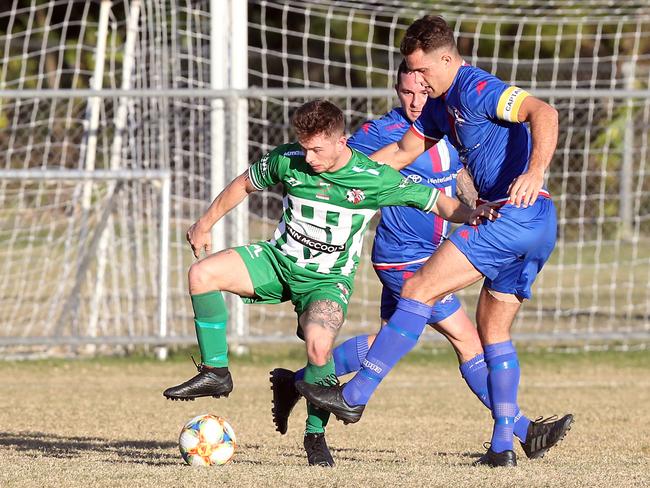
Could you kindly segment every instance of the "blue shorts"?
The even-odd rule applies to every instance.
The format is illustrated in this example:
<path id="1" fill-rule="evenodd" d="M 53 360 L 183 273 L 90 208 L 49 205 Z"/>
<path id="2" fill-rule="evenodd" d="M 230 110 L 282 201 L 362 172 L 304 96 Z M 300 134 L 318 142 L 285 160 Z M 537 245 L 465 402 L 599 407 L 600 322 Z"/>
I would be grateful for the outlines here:
<path id="1" fill-rule="evenodd" d="M 486 278 L 484 286 L 495 291 L 516 295 L 527 299 L 531 298 L 531 287 L 536 277 L 550 256 L 555 246 L 557 231 L 557 220 L 555 208 L 550 198 L 539 197 L 533 205 L 525 208 L 507 204 L 500 208 L 501 217 L 492 222 L 487 222 L 478 226 L 463 225 L 456 230 L 449 239 Z"/>
<path id="2" fill-rule="evenodd" d="M 396 267 L 388 269 L 374 269 L 383 286 L 382 290 L 380 310 L 381 318 L 387 320 L 392 316 L 396 309 L 397 303 L 400 298 L 401 291 L 404 281 L 415 273 L 425 262 L 410 265 L 406 267 Z M 431 316 L 427 323 L 431 324 L 435 324 L 447 318 L 460 309 L 461 305 L 460 301 L 454 294 L 450 294 L 434 304 Z"/>

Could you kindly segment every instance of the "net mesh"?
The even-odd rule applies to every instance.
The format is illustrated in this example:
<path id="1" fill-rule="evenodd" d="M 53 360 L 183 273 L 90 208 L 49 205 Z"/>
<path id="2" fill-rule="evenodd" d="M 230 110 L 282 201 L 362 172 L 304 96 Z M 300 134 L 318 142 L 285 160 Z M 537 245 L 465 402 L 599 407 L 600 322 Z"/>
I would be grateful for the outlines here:
<path id="1" fill-rule="evenodd" d="M 399 41 L 412 20 L 426 13 L 440 13 L 453 25 L 464 60 L 549 100 L 560 111 L 560 139 L 547 181 L 558 210 L 559 238 L 557 249 L 536 283 L 534 300 L 522 309 L 516 328 L 521 337 L 555 341 L 577 337 L 584 345 L 599 340 L 628 342 L 640 338 L 646 341 L 650 330 L 650 223 L 650 184 L 647 177 L 650 122 L 650 9 L 644 2 L 596 0 L 584 2 L 491 1 L 379 2 L 248 0 L 246 33 L 232 31 L 229 40 L 248 61 L 248 86 L 285 91 L 280 95 L 247 96 L 245 159 L 252 162 L 277 145 L 293 140 L 288 121 L 294 109 L 312 96 L 295 96 L 292 88 L 328 89 L 329 97 L 344 110 L 350 131 L 398 104 L 391 91 L 400 59 Z M 172 169 L 169 320 L 171 337 L 192 340 L 191 308 L 186 292 L 186 272 L 193 259 L 185 241 L 185 231 L 204 210 L 211 196 L 211 145 L 214 137 L 240 146 L 228 107 L 222 130 L 217 134 L 211 124 L 212 98 L 193 95 L 191 91 L 211 87 L 210 1 L 155 0 L 151 1 L 14 0 L 0 14 L 0 90 L 59 89 L 187 90 L 183 96 L 78 97 L 36 98 L 3 97 L 0 101 L 0 169 Z M 3 337 L 39 335 L 46 337 L 89 335 L 87 320 L 93 308 L 100 311 L 95 331 L 101 335 L 129 336 L 154 334 L 156 323 L 138 308 L 143 296 L 156 297 L 156 233 L 159 222 L 155 183 L 124 183 L 97 248 L 107 264 L 102 276 L 99 256 L 88 264 L 83 277 L 79 277 L 84 247 L 103 223 L 101 217 L 111 192 L 107 183 L 29 181 L 18 182 L 0 179 L 2 210 L 0 245 L 5 272 L 0 281 Z M 277 188 L 250 196 L 247 219 L 226 218 L 228 246 L 271 237 L 281 210 L 281 194 Z M 373 232 L 369 232 L 344 334 L 373 330 L 378 326 L 379 285 L 367 259 Z M 251 307 L 243 331 L 247 338 L 288 338 L 294 333 L 295 319 L 291 305 Z M 351 96 L 342 94 L 346 88 L 385 88 L 385 92 Z M 461 295 L 471 314 L 478 290 L 473 287 Z M 234 152 L 223 161 L 228 178 L 235 176 Z M 251 239 L 237 241 L 244 227 Z M 584 95 L 590 89 L 604 90 L 597 96 Z M 29 328 L 17 328 L 9 323 L 30 323 Z M 49 312 L 31 310 L 37 302 Z M 230 72 L 233 64 L 227 61 L 222 70 Z M 75 305 L 75 285 L 81 297 Z"/>

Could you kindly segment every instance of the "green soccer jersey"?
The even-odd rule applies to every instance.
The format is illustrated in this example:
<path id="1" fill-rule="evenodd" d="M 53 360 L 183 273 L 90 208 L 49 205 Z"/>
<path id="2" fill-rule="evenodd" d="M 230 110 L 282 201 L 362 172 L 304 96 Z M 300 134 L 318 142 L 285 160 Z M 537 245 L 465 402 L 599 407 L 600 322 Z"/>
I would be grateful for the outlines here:
<path id="1" fill-rule="evenodd" d="M 334 172 L 316 174 L 305 160 L 303 151 L 299 143 L 281 145 L 250 166 L 249 173 L 252 184 L 258 191 L 281 182 L 283 189 L 283 214 L 273 237 L 269 242 L 296 264 L 309 270 L 327 274 L 354 275 L 360 258 L 364 234 L 372 217 L 379 208 L 386 206 L 411 206 L 429 212 L 434 205 L 439 194 L 439 190 L 414 183 L 389 166 L 373 161 L 360 152 L 353 149 L 349 162 L 342 168 Z"/>

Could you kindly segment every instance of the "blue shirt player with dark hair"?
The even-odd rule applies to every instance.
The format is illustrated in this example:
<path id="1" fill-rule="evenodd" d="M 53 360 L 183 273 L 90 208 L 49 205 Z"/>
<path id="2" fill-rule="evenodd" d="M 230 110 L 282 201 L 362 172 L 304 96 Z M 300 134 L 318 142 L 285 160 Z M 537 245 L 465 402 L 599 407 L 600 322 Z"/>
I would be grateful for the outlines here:
<path id="1" fill-rule="evenodd" d="M 428 259 L 448 235 L 450 223 L 434 214 L 407 207 L 383 207 L 377 228 L 372 253 L 373 266 L 382 284 L 380 315 L 383 327 L 396 310 L 404 280 L 413 275 Z M 474 394 L 490 409 L 487 380 L 487 368 L 480 339 L 476 329 L 454 294 L 449 294 L 434 304 L 427 323 L 443 334 L 453 346 L 459 360 L 461 374 Z M 371 154 L 391 143 L 398 141 L 420 115 L 428 99 L 427 87 L 416 80 L 416 75 L 408 70 L 403 61 L 399 66 L 395 88 L 401 104 L 380 118 L 366 122 L 348 139 L 348 145 L 366 154 Z M 413 163 L 401 169 L 401 173 L 412 181 L 439 189 L 451 197 L 458 196 L 471 206 L 476 197 L 472 182 L 468 178 L 455 149 L 444 138 L 417 157 Z M 299 396 L 293 387 L 294 381 L 303 379 L 304 370 L 294 372 L 281 368 L 271 371 L 273 395 L 273 418 L 279 433 L 286 434 L 288 417 Z M 340 376 L 360 370 L 376 334 L 352 337 L 333 350 L 336 376 Z M 517 409 L 514 430 L 529 457 L 539 457 L 547 447 L 536 443 L 533 436 L 526 436 L 532 422 Z"/>
<path id="2" fill-rule="evenodd" d="M 493 466 L 516 466 L 513 437 L 518 408 L 517 395 L 520 373 L 517 353 L 510 337 L 510 328 L 523 300 L 531 298 L 531 285 L 554 249 L 557 225 L 554 205 L 544 185 L 544 175 L 557 144 L 558 114 L 552 107 L 515 86 L 510 86 L 487 72 L 465 64 L 457 49 L 452 30 L 442 18 L 429 15 L 415 21 L 408 29 L 400 47 L 408 66 L 429 89 L 429 99 L 418 119 L 400 140 L 373 154 L 372 158 L 398 167 L 407 165 L 444 137 L 454 146 L 475 183 L 480 199 L 500 207 L 500 219 L 477 226 L 461 225 L 413 276 L 406 280 L 395 312 L 377 336 L 358 373 L 344 386 L 324 387 L 297 382 L 297 387 L 310 403 L 333 413 L 344 422 L 358 422 L 371 395 L 389 371 L 416 343 L 431 315 L 432 304 L 451 293 L 466 287 L 483 278 L 476 318 L 487 366 L 489 399 L 494 421 L 490 448 L 475 464 Z M 527 435 L 544 448 L 540 455 L 564 437 L 574 419 L 571 414 L 560 419 L 531 423 Z"/>

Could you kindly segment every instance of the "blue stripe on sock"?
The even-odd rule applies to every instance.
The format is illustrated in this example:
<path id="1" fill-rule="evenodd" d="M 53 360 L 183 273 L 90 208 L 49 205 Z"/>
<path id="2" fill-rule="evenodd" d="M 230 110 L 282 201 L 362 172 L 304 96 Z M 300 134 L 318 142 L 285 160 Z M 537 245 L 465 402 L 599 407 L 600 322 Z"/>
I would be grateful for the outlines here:
<path id="1" fill-rule="evenodd" d="M 400 298 L 396 306 L 396 308 L 404 311 L 409 312 L 424 318 L 429 319 L 431 315 L 432 307 L 424 303 L 414 300 L 406 298 Z"/>
<path id="2" fill-rule="evenodd" d="M 410 339 L 416 342 L 419 340 L 419 334 L 416 334 L 399 327 L 393 323 L 389 322 L 390 323 L 387 323 L 385 327 L 387 327 L 393 330 L 402 336 Z"/>
<path id="3" fill-rule="evenodd" d="M 358 374 L 360 374 L 369 379 L 377 383 L 381 382 L 382 378 L 376 375 L 365 368 L 362 368 L 359 372 Z"/>
<path id="4" fill-rule="evenodd" d="M 498 417 L 496 418 L 495 419 L 495 423 L 499 425 L 505 425 L 514 424 L 514 417 Z"/>
<path id="5" fill-rule="evenodd" d="M 519 363 L 517 359 L 507 361 L 493 364 L 491 362 L 490 367 L 491 372 L 492 371 L 497 370 L 502 370 L 518 368 L 519 367 Z"/>

